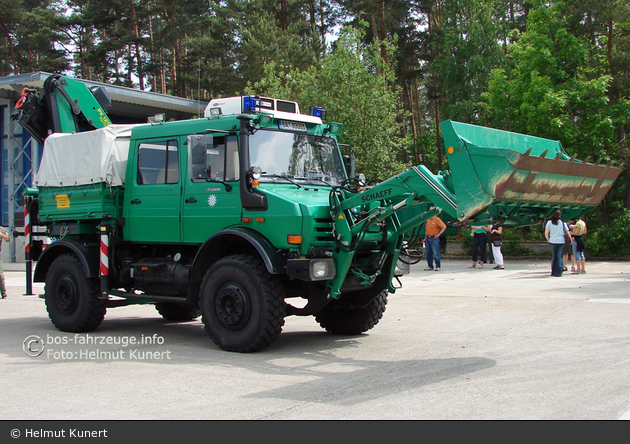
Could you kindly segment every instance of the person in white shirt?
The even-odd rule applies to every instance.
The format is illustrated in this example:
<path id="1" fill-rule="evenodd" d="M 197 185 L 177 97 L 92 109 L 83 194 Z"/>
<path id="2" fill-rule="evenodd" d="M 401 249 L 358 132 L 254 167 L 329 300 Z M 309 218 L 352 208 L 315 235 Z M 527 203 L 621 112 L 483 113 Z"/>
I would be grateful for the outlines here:
<path id="1" fill-rule="evenodd" d="M 545 236 L 550 245 L 552 255 L 551 266 L 551 276 L 558 277 L 562 277 L 564 265 L 563 256 L 563 252 L 565 245 L 565 231 L 569 231 L 566 225 L 561 219 L 561 214 L 558 209 L 547 223 L 545 227 Z"/>

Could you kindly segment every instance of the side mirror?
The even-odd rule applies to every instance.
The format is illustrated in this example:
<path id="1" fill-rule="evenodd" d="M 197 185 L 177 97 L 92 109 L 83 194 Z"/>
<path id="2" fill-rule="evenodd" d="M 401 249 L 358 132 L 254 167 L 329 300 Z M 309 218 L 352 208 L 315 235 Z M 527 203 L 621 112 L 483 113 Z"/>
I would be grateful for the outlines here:
<path id="1" fill-rule="evenodd" d="M 355 168 L 355 156 L 353 155 L 343 155 L 343 158 L 344 166 L 346 170 L 347 176 L 351 178 L 355 176 L 356 175 Z"/>

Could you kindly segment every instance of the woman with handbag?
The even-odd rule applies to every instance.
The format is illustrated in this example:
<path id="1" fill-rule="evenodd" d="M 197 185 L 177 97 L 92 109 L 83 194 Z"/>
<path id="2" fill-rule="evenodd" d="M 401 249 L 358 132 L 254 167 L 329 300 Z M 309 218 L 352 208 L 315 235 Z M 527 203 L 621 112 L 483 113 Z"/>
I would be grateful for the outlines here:
<path id="1" fill-rule="evenodd" d="M 501 250 L 502 242 L 501 238 L 503 227 L 497 224 L 498 225 L 492 225 L 490 233 L 490 237 L 493 256 L 495 260 L 496 266 L 492 269 L 499 270 L 504 270 L 504 260 L 503 255 Z"/>
<path id="2" fill-rule="evenodd" d="M 561 219 L 561 214 L 558 209 L 552 216 L 545 226 L 545 236 L 550 246 L 552 255 L 551 266 L 551 276 L 558 277 L 562 277 L 564 264 L 563 259 L 563 252 L 566 241 L 566 235 L 570 236 L 568 233 L 566 225 Z"/>
<path id="3" fill-rule="evenodd" d="M 565 244 L 563 252 L 563 271 L 568 271 L 567 267 L 569 260 L 569 254 L 572 253 L 572 245 L 574 242 L 568 223 L 564 223 L 565 227 Z"/>

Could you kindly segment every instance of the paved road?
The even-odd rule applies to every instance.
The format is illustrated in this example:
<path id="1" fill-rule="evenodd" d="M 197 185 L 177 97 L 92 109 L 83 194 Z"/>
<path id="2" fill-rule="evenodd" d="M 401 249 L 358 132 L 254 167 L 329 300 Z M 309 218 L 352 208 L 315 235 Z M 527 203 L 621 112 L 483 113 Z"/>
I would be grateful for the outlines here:
<path id="1" fill-rule="evenodd" d="M 207 337 L 199 321 L 173 325 L 161 319 L 152 306 L 135 306 L 110 309 L 101 327 L 92 333 L 77 336 L 57 331 L 48 320 L 44 302 L 36 296 L 25 296 L 25 278 L 22 272 L 6 272 L 10 298 L 0 301 L 0 401 L 3 419 L 41 420 L 122 419 L 223 419 L 262 420 L 329 419 L 486 420 L 490 419 L 593 420 L 630 419 L 630 262 L 587 262 L 587 274 L 550 278 L 548 261 L 507 262 L 505 271 L 468 269 L 469 261 L 448 260 L 439 272 L 423 271 L 420 263 L 403 279 L 404 287 L 391 295 L 385 316 L 369 334 L 347 337 L 328 335 L 310 318 L 289 317 L 278 340 L 268 350 L 250 355 L 220 351 Z M 22 348 L 26 339 L 34 334 L 47 342 L 43 354 L 30 358 Z M 34 284 L 33 293 L 42 293 L 42 285 Z"/>

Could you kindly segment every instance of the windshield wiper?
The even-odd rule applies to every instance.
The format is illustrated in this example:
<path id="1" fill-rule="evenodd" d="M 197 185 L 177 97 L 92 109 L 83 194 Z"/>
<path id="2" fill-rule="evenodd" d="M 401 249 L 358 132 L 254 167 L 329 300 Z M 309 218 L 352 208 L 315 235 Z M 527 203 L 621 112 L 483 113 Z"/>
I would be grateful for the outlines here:
<path id="1" fill-rule="evenodd" d="M 295 177 L 296 180 L 313 181 L 317 181 L 330 187 L 332 187 L 334 186 L 330 183 L 322 179 L 316 178 L 299 177 Z"/>
<path id="2" fill-rule="evenodd" d="M 295 185 L 299 188 L 298 189 L 302 187 L 301 185 L 296 182 L 292 179 L 285 175 L 269 174 L 262 174 L 261 177 L 278 178 L 286 180 Z"/>

